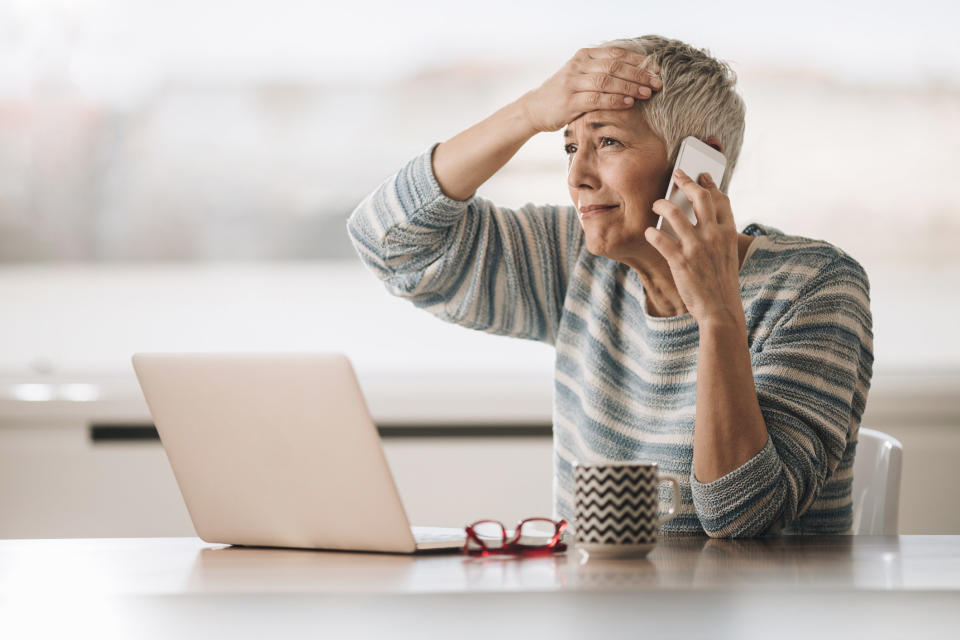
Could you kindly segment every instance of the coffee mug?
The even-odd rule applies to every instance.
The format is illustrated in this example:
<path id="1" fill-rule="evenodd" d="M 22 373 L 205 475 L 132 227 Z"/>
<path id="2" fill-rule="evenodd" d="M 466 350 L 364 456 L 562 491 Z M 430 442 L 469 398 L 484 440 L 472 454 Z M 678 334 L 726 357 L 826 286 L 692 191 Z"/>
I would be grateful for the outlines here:
<path id="1" fill-rule="evenodd" d="M 656 545 L 658 528 L 676 516 L 676 506 L 680 504 L 679 482 L 667 476 L 663 478 L 672 484 L 673 503 L 670 509 L 663 517 L 659 517 L 659 488 L 660 478 L 656 463 L 612 463 L 588 464 L 574 463 L 574 542 L 577 547 L 591 555 L 645 555 Z"/>

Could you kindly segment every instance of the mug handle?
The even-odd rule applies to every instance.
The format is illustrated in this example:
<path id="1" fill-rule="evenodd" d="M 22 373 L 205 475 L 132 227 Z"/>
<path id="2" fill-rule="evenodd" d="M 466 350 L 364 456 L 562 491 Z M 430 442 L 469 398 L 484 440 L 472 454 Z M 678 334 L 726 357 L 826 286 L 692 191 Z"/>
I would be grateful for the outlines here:
<path id="1" fill-rule="evenodd" d="M 660 482 L 669 482 L 672 488 L 672 503 L 669 511 L 662 517 L 658 521 L 658 528 L 675 518 L 677 514 L 677 507 L 681 502 L 679 482 L 674 478 L 670 476 L 663 476 Z"/>

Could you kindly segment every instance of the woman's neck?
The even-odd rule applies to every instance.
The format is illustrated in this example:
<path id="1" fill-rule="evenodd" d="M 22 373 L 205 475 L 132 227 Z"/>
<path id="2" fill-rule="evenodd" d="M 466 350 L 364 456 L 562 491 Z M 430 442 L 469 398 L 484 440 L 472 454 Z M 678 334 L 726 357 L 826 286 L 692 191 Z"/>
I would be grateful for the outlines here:
<path id="1" fill-rule="evenodd" d="M 647 314 L 654 317 L 672 317 L 686 314 L 687 310 L 677 288 L 668 264 L 664 258 L 649 245 L 644 245 L 645 251 L 639 255 L 620 261 L 629 266 L 638 276 L 641 282 L 645 293 Z"/>
<path id="2" fill-rule="evenodd" d="M 645 293 L 647 314 L 653 317 L 671 317 L 685 315 L 688 311 L 680 295 L 667 262 L 652 246 L 645 244 L 641 252 L 636 256 L 619 260 L 633 269 L 640 279 Z M 738 265 L 742 267 L 747 252 L 754 238 L 740 233 L 738 239 Z"/>

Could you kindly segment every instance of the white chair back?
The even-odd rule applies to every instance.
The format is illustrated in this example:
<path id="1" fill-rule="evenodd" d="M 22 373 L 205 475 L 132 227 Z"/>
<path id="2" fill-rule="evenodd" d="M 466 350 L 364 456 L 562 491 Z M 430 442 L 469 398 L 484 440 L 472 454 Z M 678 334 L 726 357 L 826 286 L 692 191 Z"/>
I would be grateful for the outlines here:
<path id="1" fill-rule="evenodd" d="M 852 533 L 863 535 L 896 535 L 898 531 L 898 520 L 902 457 L 902 445 L 898 440 L 882 432 L 860 427 L 857 449 L 853 467 L 852 497 L 854 514 Z"/>

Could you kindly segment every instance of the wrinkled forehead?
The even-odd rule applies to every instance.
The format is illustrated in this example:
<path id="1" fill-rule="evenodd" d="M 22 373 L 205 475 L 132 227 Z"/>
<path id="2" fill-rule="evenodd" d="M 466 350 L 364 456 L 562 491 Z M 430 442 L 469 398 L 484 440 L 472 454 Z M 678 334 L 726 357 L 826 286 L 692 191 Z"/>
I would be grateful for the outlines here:
<path id="1" fill-rule="evenodd" d="M 641 135 L 649 130 L 643 117 L 639 110 L 632 109 L 624 110 L 598 110 L 585 113 L 570 123 L 563 131 L 564 138 L 575 138 L 603 129 L 618 129 L 625 132 Z"/>

